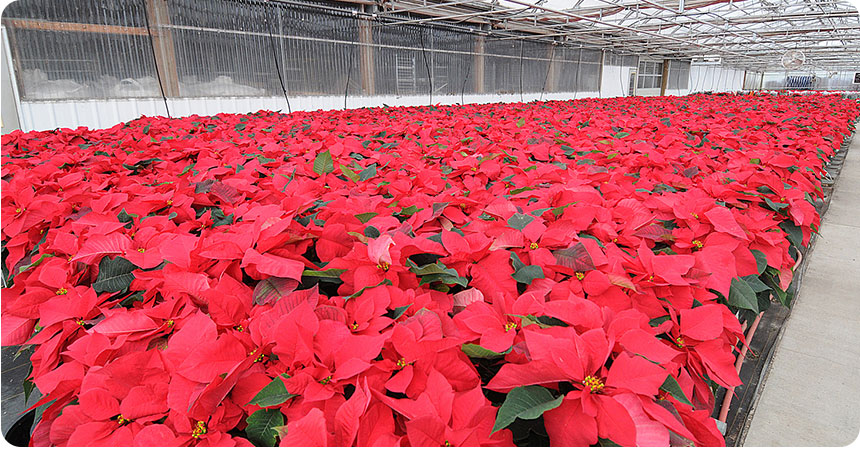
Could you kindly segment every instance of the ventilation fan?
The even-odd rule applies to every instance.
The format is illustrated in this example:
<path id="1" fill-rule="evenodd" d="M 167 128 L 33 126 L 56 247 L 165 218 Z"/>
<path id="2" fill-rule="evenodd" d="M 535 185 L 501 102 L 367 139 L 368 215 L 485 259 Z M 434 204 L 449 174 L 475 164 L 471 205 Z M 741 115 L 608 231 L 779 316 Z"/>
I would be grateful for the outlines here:
<path id="1" fill-rule="evenodd" d="M 783 55 L 781 60 L 783 68 L 788 69 L 796 69 L 800 67 L 804 64 L 805 60 L 805 56 L 803 52 L 799 50 L 789 50 Z"/>

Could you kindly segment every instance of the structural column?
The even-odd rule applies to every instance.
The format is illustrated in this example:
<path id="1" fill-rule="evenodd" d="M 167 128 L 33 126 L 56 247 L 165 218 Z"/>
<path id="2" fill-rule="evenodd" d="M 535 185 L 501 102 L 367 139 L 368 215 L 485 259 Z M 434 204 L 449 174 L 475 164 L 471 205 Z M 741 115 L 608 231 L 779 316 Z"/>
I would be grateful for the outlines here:
<path id="1" fill-rule="evenodd" d="M 556 45 L 554 44 L 549 46 L 547 56 L 550 60 L 546 82 L 545 91 L 548 92 L 556 92 L 558 89 L 558 79 L 559 65 L 555 58 L 556 49 Z"/>
<path id="2" fill-rule="evenodd" d="M 474 61 L 473 59 L 474 86 L 475 92 L 476 93 L 480 94 L 485 92 L 485 35 L 480 34 L 475 37 Z"/>
<path id="3" fill-rule="evenodd" d="M 167 27 L 170 23 L 167 0 L 146 0 L 146 11 L 152 35 L 153 45 L 155 52 L 156 68 L 161 79 L 164 90 L 164 94 L 168 97 L 176 97 L 180 95 L 173 37 L 171 29 Z"/>

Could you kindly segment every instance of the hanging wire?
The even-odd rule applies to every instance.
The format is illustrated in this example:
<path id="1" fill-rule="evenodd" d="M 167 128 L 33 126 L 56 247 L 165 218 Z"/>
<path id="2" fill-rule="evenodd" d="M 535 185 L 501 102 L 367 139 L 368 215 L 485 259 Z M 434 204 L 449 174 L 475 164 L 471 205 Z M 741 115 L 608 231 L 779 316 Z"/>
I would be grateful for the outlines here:
<path id="1" fill-rule="evenodd" d="M 169 108 L 168 103 L 163 84 L 161 70 L 159 70 L 158 58 L 157 57 L 154 45 L 154 39 L 152 33 L 144 0 L 140 0 L 141 6 L 143 7 L 145 23 L 149 39 L 149 42 L 152 55 L 156 70 L 156 75 L 166 112 L 168 117 L 172 118 Z"/>
<path id="2" fill-rule="evenodd" d="M 269 13 L 271 2 L 267 0 L 265 4 L 266 12 L 264 16 L 264 21 L 266 25 L 269 37 L 269 41 L 279 81 L 288 109 L 288 113 L 292 113 L 290 103 L 286 87 L 282 73 L 280 63 L 278 59 L 276 48 L 274 43 L 274 39 L 269 18 Z"/>
<path id="3" fill-rule="evenodd" d="M 350 51 L 350 57 L 348 66 L 347 75 L 345 86 L 344 97 L 344 109 L 347 109 L 347 102 L 349 86 L 355 53 L 355 51 Z M 357 46 L 355 50 L 358 50 Z"/>
<path id="4" fill-rule="evenodd" d="M 523 103 L 523 74 L 524 68 L 523 64 L 524 48 L 524 40 L 521 39 L 520 42 L 521 43 L 520 48 L 520 75 L 519 79 L 520 89 L 520 102 Z"/>
<path id="5" fill-rule="evenodd" d="M 466 85 L 471 74 L 471 69 L 474 64 L 475 56 L 474 48 L 475 46 L 474 39 L 474 35 L 470 35 L 470 63 L 468 64 L 466 76 L 464 78 L 461 91 L 461 105 L 466 103 L 464 101 L 464 96 Z"/>
<path id="6" fill-rule="evenodd" d="M 579 84 L 579 76 L 581 68 L 582 47 L 579 50 L 577 62 L 577 68 L 575 76 L 574 85 L 574 94 L 573 99 L 575 100 L 577 97 L 578 91 L 580 87 Z"/>
<path id="7" fill-rule="evenodd" d="M 419 39 L 421 47 L 422 53 L 422 57 L 427 73 L 429 84 L 429 105 L 432 106 L 433 85 L 433 81 L 431 72 L 429 64 L 427 59 L 423 36 L 423 29 L 419 29 Z"/>

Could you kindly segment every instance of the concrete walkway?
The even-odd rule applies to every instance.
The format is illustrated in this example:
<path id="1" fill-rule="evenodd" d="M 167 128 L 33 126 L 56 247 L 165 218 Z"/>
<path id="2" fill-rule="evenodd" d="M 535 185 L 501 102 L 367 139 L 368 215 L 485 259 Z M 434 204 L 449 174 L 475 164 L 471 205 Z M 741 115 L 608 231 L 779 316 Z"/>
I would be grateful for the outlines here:
<path id="1" fill-rule="evenodd" d="M 856 440 L 860 431 L 860 134 L 854 139 L 835 187 L 830 205 L 823 219 L 818 238 L 809 256 L 808 268 L 803 276 L 798 295 L 777 347 L 743 446 L 845 446 Z"/>

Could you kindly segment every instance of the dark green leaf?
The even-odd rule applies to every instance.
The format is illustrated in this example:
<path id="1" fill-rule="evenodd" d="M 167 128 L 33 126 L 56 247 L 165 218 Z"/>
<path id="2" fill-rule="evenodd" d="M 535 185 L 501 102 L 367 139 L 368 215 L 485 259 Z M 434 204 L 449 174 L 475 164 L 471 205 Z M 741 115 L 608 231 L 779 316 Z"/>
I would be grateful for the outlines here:
<path id="1" fill-rule="evenodd" d="M 733 278 L 731 283 L 729 295 L 726 300 L 728 304 L 736 307 L 742 309 L 752 310 L 756 313 L 760 312 L 759 309 L 755 291 L 749 285 L 747 282 L 740 278 Z"/>
<path id="2" fill-rule="evenodd" d="M 127 290 L 131 283 L 135 278 L 132 272 L 138 268 L 126 259 L 119 257 L 112 259 L 108 256 L 104 256 L 99 264 L 99 271 L 97 279 L 92 286 L 96 293 L 111 292 L 123 292 Z"/>
<path id="3" fill-rule="evenodd" d="M 253 299 L 254 303 L 259 305 L 268 304 L 273 304 L 286 295 L 294 291 L 299 285 L 298 281 L 286 278 L 270 277 L 257 283 L 253 291 Z"/>
<path id="4" fill-rule="evenodd" d="M 690 406 L 693 406 L 684 393 L 680 386 L 678 382 L 672 375 L 668 375 L 666 379 L 660 388 L 664 391 L 670 394 L 677 400 L 681 402 Z"/>
<path id="5" fill-rule="evenodd" d="M 553 409 L 559 406 L 562 402 L 564 397 L 560 396 L 557 398 L 546 388 L 539 386 L 524 386 L 514 388 L 508 393 L 504 402 L 499 409 L 493 430 L 493 433 L 505 428 L 515 421 L 518 418 L 526 420 L 536 419 L 542 415 L 545 411 Z"/>
<path id="6" fill-rule="evenodd" d="M 256 405 L 264 408 L 281 405 L 288 400 L 296 396 L 295 394 L 290 394 L 286 388 L 283 379 L 279 376 L 273 380 L 256 394 L 254 398 L 247 404 L 252 405 Z"/>
<path id="7" fill-rule="evenodd" d="M 372 178 L 376 176 L 377 172 L 377 167 L 376 163 L 373 163 L 359 173 L 359 180 L 364 181 Z"/>
<path id="8" fill-rule="evenodd" d="M 530 223 L 534 220 L 534 217 L 524 214 L 516 213 L 510 217 L 507 222 L 510 227 L 518 230 L 522 230 Z"/>
<path id="9" fill-rule="evenodd" d="M 768 266 L 766 255 L 762 252 L 758 250 L 752 249 L 751 251 L 755 258 L 757 266 L 758 274 L 763 274 Z"/>
<path id="10" fill-rule="evenodd" d="M 531 284 L 534 279 L 542 279 L 546 277 L 541 267 L 536 265 L 529 265 L 515 271 L 511 276 L 518 282 L 526 284 Z"/>
<path id="11" fill-rule="evenodd" d="M 404 306 L 397 307 L 386 314 L 386 316 L 390 317 L 391 319 L 396 320 L 402 316 L 412 305 L 412 303 L 409 304 Z"/>
<path id="12" fill-rule="evenodd" d="M 274 428 L 284 426 L 284 415 L 277 409 L 260 409 L 246 419 L 247 425 L 245 432 L 249 440 L 257 446 L 268 447 L 274 447 L 278 433 Z"/>

